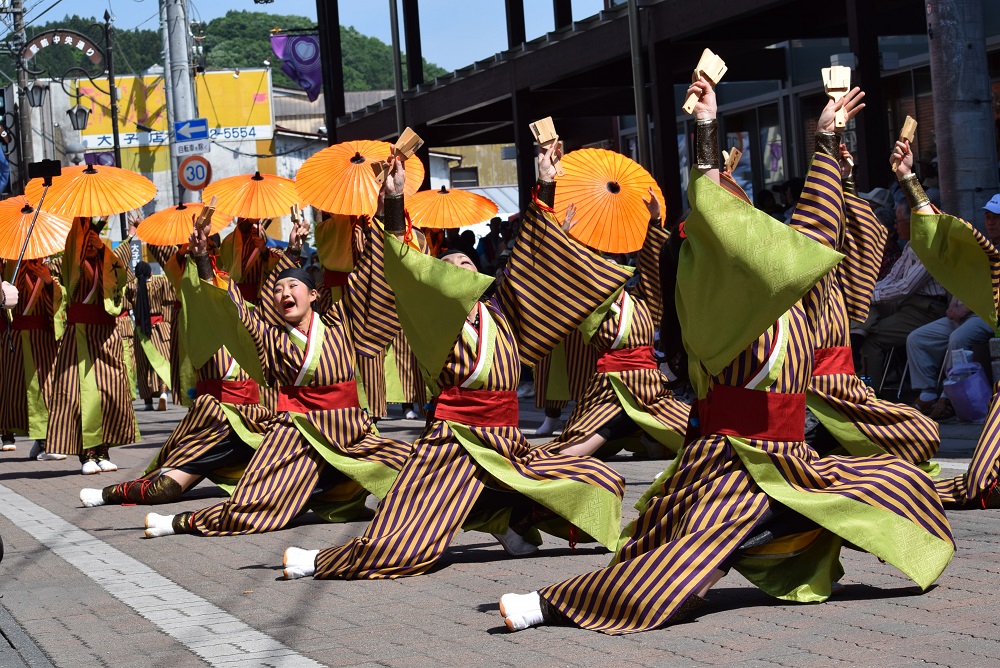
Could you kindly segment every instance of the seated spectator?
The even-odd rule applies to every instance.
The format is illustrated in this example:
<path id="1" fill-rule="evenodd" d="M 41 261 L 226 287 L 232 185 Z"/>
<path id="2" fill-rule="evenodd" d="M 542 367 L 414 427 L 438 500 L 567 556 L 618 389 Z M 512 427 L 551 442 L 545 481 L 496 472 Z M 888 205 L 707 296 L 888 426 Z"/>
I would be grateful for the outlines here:
<path id="1" fill-rule="evenodd" d="M 785 222 L 790 224 L 791 218 L 805 185 L 804 179 L 800 177 L 794 177 L 787 182 L 786 200 L 787 208 L 785 211 Z"/>
<path id="2" fill-rule="evenodd" d="M 948 303 L 947 294 L 943 287 L 933 279 L 908 244 L 886 277 L 876 283 L 872 297 L 872 305 L 867 321 L 851 327 L 852 342 L 860 342 L 860 359 L 855 360 L 857 369 L 871 378 L 874 387 L 878 388 L 882 383 L 885 352 L 890 348 L 904 345 L 910 332 L 945 315 Z M 908 243 L 910 234 L 910 207 L 903 202 L 896 208 L 896 231 L 900 239 Z"/>
<path id="3" fill-rule="evenodd" d="M 947 398 L 938 395 L 938 380 L 943 366 L 947 364 L 949 353 L 955 350 L 970 349 L 975 345 L 984 343 L 994 336 L 993 328 L 953 296 L 945 316 L 912 331 L 906 341 L 911 387 L 920 394 L 914 405 L 923 412 L 936 420 L 948 419 L 955 414 Z"/>
<path id="4" fill-rule="evenodd" d="M 778 220 L 784 220 L 784 210 L 780 207 L 775 199 L 774 193 L 770 190 L 764 189 L 760 189 L 755 198 L 755 207 L 774 218 Z"/>

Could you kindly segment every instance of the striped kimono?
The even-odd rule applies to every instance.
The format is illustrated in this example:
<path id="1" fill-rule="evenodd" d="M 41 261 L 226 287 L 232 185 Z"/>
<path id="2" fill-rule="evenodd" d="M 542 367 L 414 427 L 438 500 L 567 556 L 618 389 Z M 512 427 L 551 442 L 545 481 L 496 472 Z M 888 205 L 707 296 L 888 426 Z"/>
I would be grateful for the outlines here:
<path id="1" fill-rule="evenodd" d="M 85 241 L 88 224 L 84 219 L 75 219 L 68 235 L 62 266 L 64 291 L 62 305 L 56 317 L 56 334 L 60 334 L 63 312 L 65 317 L 65 330 L 62 334 L 53 374 L 46 450 L 51 453 L 83 456 L 83 450 L 103 446 L 117 446 L 135 442 L 139 437 L 132 403 L 134 398 L 124 355 L 124 342 L 117 328 L 117 319 L 123 309 L 123 292 L 130 272 L 127 263 L 105 246 L 93 261 L 85 258 Z M 128 253 L 128 242 L 120 244 L 120 255 Z"/>
<path id="2" fill-rule="evenodd" d="M 0 433 L 13 433 L 27 436 L 32 439 L 45 440 L 47 432 L 48 410 L 51 377 L 58 345 L 54 332 L 53 319 L 55 309 L 61 298 L 61 287 L 56 279 L 46 285 L 43 280 L 34 278 L 27 269 L 30 264 L 42 264 L 42 260 L 29 260 L 22 264 L 16 283 L 20 297 L 18 305 L 11 313 L 12 319 L 3 314 L 2 335 L 0 339 L 0 380 L 3 390 L 0 400 Z M 9 280 L 13 272 L 15 262 L 7 262 L 3 276 Z"/>
<path id="3" fill-rule="evenodd" d="M 598 350 L 585 342 L 581 332 L 576 328 L 552 352 L 541 359 L 534 369 L 535 403 L 537 408 L 564 409 L 570 400 L 579 402 L 596 370 Z"/>
<path id="4" fill-rule="evenodd" d="M 855 374 L 850 345 L 849 321 L 863 322 L 867 316 L 887 232 L 865 201 L 850 193 L 844 193 L 846 212 L 845 223 L 836 230 L 837 248 L 846 258 L 829 274 L 824 317 L 819 320 L 813 374 L 807 395 L 807 405 L 840 445 L 850 454 L 859 455 L 889 453 L 915 464 L 926 462 L 936 453 L 940 443 L 938 424 L 915 408 L 878 399 L 874 391 Z M 825 171 L 825 162 L 814 161 L 806 181 L 797 215 L 806 215 L 821 204 L 829 186 Z"/>
<path id="5" fill-rule="evenodd" d="M 986 322 L 997 328 L 1000 309 L 1000 252 L 995 243 L 963 220 L 942 213 L 922 214 L 914 212 L 911 216 L 911 247 L 933 277 Z M 1000 508 L 1000 498 L 995 491 L 1000 477 L 1000 379 L 994 383 L 992 397 L 984 426 L 971 459 L 968 471 L 960 477 L 936 480 L 936 488 L 944 504 L 950 508 Z"/>
<path id="6" fill-rule="evenodd" d="M 136 358 L 136 371 L 138 383 L 138 392 L 141 399 L 148 400 L 159 393 L 161 385 L 168 386 L 171 380 L 170 335 L 173 327 L 174 311 L 173 305 L 176 301 L 176 296 L 168 278 L 163 275 L 154 275 L 146 282 L 149 296 L 150 317 L 152 328 L 148 338 L 137 326 L 135 336 L 137 345 Z"/>
<path id="7" fill-rule="evenodd" d="M 640 263 L 640 271 L 649 274 L 641 279 L 643 288 L 635 293 L 623 289 L 619 292 L 595 330 L 591 330 L 590 344 L 598 351 L 596 371 L 590 378 L 586 390 L 571 414 L 563 432 L 549 447 L 564 448 L 585 440 L 624 411 L 643 431 L 674 453 L 682 447 L 690 406 L 674 398 L 667 386 L 668 380 L 660 370 L 654 356 L 654 324 L 645 293 L 650 292 L 653 305 L 660 305 L 658 259 L 659 251 L 670 234 L 657 225 L 650 225 L 640 255 L 653 256 L 656 260 Z"/>
<path id="8" fill-rule="evenodd" d="M 127 370 L 132 398 L 136 396 L 138 380 L 137 375 L 137 363 L 135 351 L 135 329 L 131 314 L 131 310 L 135 307 L 136 289 L 136 280 L 130 271 L 130 277 L 123 291 L 122 308 L 121 312 L 115 321 L 117 333 L 121 337 L 123 345 L 123 358 Z M 124 263 L 129 260 L 116 250 L 116 254 Z M 128 244 L 124 244 L 117 247 L 121 249 Z"/>
<path id="9" fill-rule="evenodd" d="M 262 405 L 260 388 L 239 365 L 225 347 L 221 347 L 194 372 L 192 397 L 186 397 L 190 407 L 145 470 L 142 479 L 151 480 L 163 469 L 177 469 L 193 475 L 204 476 L 226 491 L 231 493 L 264 435 L 271 429 L 274 416 L 273 411 Z M 183 255 L 164 247 L 150 247 L 171 281 L 174 292 L 180 294 L 183 269 Z M 171 351 L 183 350 L 179 329 L 182 318 L 179 307 L 170 323 L 175 336 L 170 341 Z"/>
<path id="10" fill-rule="evenodd" d="M 684 602 L 703 587 L 716 569 L 734 566 L 764 592 L 790 601 L 824 601 L 843 572 L 838 557 L 843 542 L 872 553 L 898 568 L 925 589 L 941 574 L 955 552 L 951 531 L 929 479 L 917 468 L 890 455 L 821 458 L 803 440 L 805 394 L 810 380 L 816 330 L 829 280 L 808 289 L 809 276 L 822 276 L 838 258 L 819 244 L 832 248 L 842 212 L 839 171 L 835 159 L 819 155 L 832 183 L 823 204 L 800 221 L 802 236 L 744 204 L 696 170 L 688 189 L 693 211 L 686 224 L 679 271 L 677 308 L 690 358 L 690 376 L 700 399 L 691 412 L 698 419 L 682 452 L 639 501 L 640 517 L 623 531 L 621 547 L 610 566 L 539 590 L 540 597 L 576 625 L 610 634 L 626 634 L 667 625 Z M 794 538 L 768 543 L 736 560 L 741 547 L 788 509 L 812 521 L 815 528 Z M 692 325 L 717 326 L 729 325 L 724 331 L 692 331 Z"/>
<path id="11" fill-rule="evenodd" d="M 284 323 L 267 303 L 249 310 L 236 284 L 231 282 L 228 290 L 241 322 L 252 339 L 261 366 L 269 378 L 279 386 L 278 410 L 273 429 L 265 435 L 228 501 L 190 514 L 190 529 L 195 534 L 215 536 L 265 532 L 281 529 L 311 503 L 326 502 L 324 517 L 332 521 L 352 520 L 362 509 L 369 492 L 381 498 L 387 492 L 409 452 L 409 445 L 379 436 L 367 414 L 360 407 L 353 364 L 355 347 L 368 354 L 382 350 L 398 324 L 394 313 L 392 295 L 382 276 L 382 244 L 379 238 L 352 274 L 342 299 L 312 314 L 308 335 Z M 279 271 L 296 263 L 286 256 L 267 278 L 263 294 L 271 294 Z M 212 288 L 202 282 L 201 291 Z"/>
<path id="12" fill-rule="evenodd" d="M 531 207 L 500 286 L 498 299 L 474 301 L 490 283 L 471 271 L 413 253 L 424 276 L 441 283 L 421 283 L 414 274 L 398 273 L 391 279 L 402 323 L 435 397 L 426 428 L 414 443 L 409 458 L 363 535 L 342 546 L 319 551 L 314 578 L 376 579 L 418 575 L 433 567 L 461 527 L 504 533 L 511 518 L 512 506 L 530 506 L 535 528 L 614 546 L 617 537 L 624 484 L 621 476 L 598 460 L 531 448 L 518 428 L 516 391 L 522 359 L 534 364 L 622 284 L 628 274 L 607 263 L 591 275 L 583 290 L 567 294 L 584 273 L 567 259 L 579 251 L 552 218 Z M 463 321 L 442 367 L 431 362 L 423 339 L 454 340 L 449 329 L 421 332 L 412 328 L 414 311 L 460 313 L 456 298 L 473 301 L 471 313 Z M 386 253 L 397 253 L 396 262 L 407 255 L 393 238 Z M 554 300 L 567 307 L 556 312 L 550 308 Z"/>

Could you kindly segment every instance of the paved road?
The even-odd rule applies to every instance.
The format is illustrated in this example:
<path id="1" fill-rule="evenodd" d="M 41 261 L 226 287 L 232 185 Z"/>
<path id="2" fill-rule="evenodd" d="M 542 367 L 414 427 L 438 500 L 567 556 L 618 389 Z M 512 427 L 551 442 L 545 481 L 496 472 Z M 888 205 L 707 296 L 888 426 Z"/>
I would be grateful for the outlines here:
<path id="1" fill-rule="evenodd" d="M 145 442 L 115 452 L 121 472 L 84 478 L 71 463 L 24 461 L 29 443 L 20 439 L 17 453 L 0 453 L 0 531 L 7 549 L 0 567 L 0 666 L 170 666 L 456 666 L 651 666 L 718 665 L 765 666 L 992 666 L 1000 663 L 1000 633 L 995 604 L 1000 578 L 1000 510 L 949 514 L 960 549 L 949 569 L 932 590 L 922 596 L 905 577 L 873 557 L 845 551 L 844 595 L 822 605 L 789 605 L 769 599 L 732 574 L 710 594 L 710 605 L 696 621 L 662 630 L 615 638 L 571 628 L 547 627 L 508 635 L 502 625 L 496 601 L 506 591 L 525 591 L 607 564 L 607 553 L 586 547 L 573 553 L 564 542 L 550 538 L 537 557 L 511 561 L 488 535 L 461 534 L 440 568 L 425 576 L 393 581 L 353 582 L 280 581 L 281 554 L 288 545 L 316 548 L 342 543 L 364 530 L 363 522 L 327 526 L 307 516 L 290 529 L 268 535 L 210 539 L 186 536 L 141 540 L 145 507 L 79 508 L 79 487 L 112 484 L 138 475 L 181 415 L 180 409 L 139 414 Z M 979 428 L 973 425 L 948 425 L 940 461 L 958 474 L 971 454 Z M 624 457 L 612 463 L 628 479 L 627 520 L 634 516 L 631 506 L 663 465 Z M 222 498 L 212 486 L 202 486 L 182 502 L 162 509 L 168 513 L 198 509 Z M 387 434 L 411 438 L 420 426 L 414 421 L 384 421 Z M 525 426 L 536 424 L 537 413 L 525 410 Z"/>

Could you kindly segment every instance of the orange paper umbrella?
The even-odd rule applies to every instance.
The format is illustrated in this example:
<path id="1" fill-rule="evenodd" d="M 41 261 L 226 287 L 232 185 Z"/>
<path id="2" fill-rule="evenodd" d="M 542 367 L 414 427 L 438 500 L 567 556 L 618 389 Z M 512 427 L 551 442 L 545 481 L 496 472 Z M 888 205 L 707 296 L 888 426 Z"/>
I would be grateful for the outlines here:
<path id="1" fill-rule="evenodd" d="M 213 196 L 218 198 L 217 209 L 235 217 L 258 219 L 276 218 L 289 214 L 291 206 L 299 206 L 302 202 L 294 181 L 283 177 L 256 172 L 252 175 L 240 175 L 222 179 L 207 186 L 203 192 L 203 199 L 210 201 Z"/>
<path id="2" fill-rule="evenodd" d="M 14 260 L 18 258 L 30 225 L 36 211 L 22 194 L 0 202 L 0 258 Z M 39 215 L 24 254 L 24 260 L 46 257 L 63 250 L 71 224 L 71 218 L 57 215 L 43 210 Z"/>
<path id="3" fill-rule="evenodd" d="M 156 188 L 150 180 L 141 174 L 115 167 L 105 166 L 82 165 L 63 168 L 60 176 L 55 177 L 42 205 L 43 210 L 70 217 L 88 217 L 107 216 L 137 209 L 151 200 L 156 195 Z M 39 177 L 28 182 L 24 192 L 30 202 L 39 202 L 43 191 L 43 181 Z"/>
<path id="4" fill-rule="evenodd" d="M 587 246 L 607 253 L 627 253 L 639 250 L 645 238 L 650 217 L 643 198 L 649 199 L 648 189 L 652 187 L 663 209 L 665 205 L 661 192 L 652 176 L 640 165 L 622 154 L 602 149 L 580 149 L 569 153 L 561 160 L 566 175 L 557 177 L 555 207 L 557 219 L 562 220 L 570 203 L 576 204 L 575 222 L 570 231 L 571 236 Z"/>
<path id="5" fill-rule="evenodd" d="M 322 150 L 307 159 L 296 175 L 296 183 L 304 201 L 320 210 L 343 215 L 371 215 L 376 211 L 379 187 L 371 164 L 386 160 L 390 154 L 391 144 L 380 141 L 360 140 L 340 143 Z M 406 181 L 403 194 L 410 196 L 418 191 L 424 179 L 425 169 L 421 161 L 414 156 L 405 161 Z"/>
<path id="6" fill-rule="evenodd" d="M 183 203 L 176 206 L 156 212 L 143 220 L 137 228 L 137 237 L 148 244 L 162 246 L 175 245 L 187 243 L 193 228 L 192 218 L 200 215 L 205 205 L 201 203 Z M 230 223 L 232 216 L 216 211 L 213 216 L 209 234 L 218 233 Z"/>
<path id="7" fill-rule="evenodd" d="M 413 225 L 422 228 L 458 228 L 483 222 L 494 216 L 498 211 L 497 205 L 486 197 L 463 190 L 449 190 L 443 186 L 438 190 L 428 190 L 419 192 L 406 200 L 406 207 Z"/>

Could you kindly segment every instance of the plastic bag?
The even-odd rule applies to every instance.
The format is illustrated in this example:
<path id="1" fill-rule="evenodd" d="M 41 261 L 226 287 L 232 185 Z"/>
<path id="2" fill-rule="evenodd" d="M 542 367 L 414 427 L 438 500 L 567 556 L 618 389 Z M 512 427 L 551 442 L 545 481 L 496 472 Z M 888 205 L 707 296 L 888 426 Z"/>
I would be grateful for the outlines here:
<path id="1" fill-rule="evenodd" d="M 958 418 L 968 422 L 981 422 L 985 419 L 991 399 L 991 390 L 982 366 L 977 363 L 963 363 L 952 367 L 949 372 L 943 384 L 944 393 L 950 401 Z"/>

